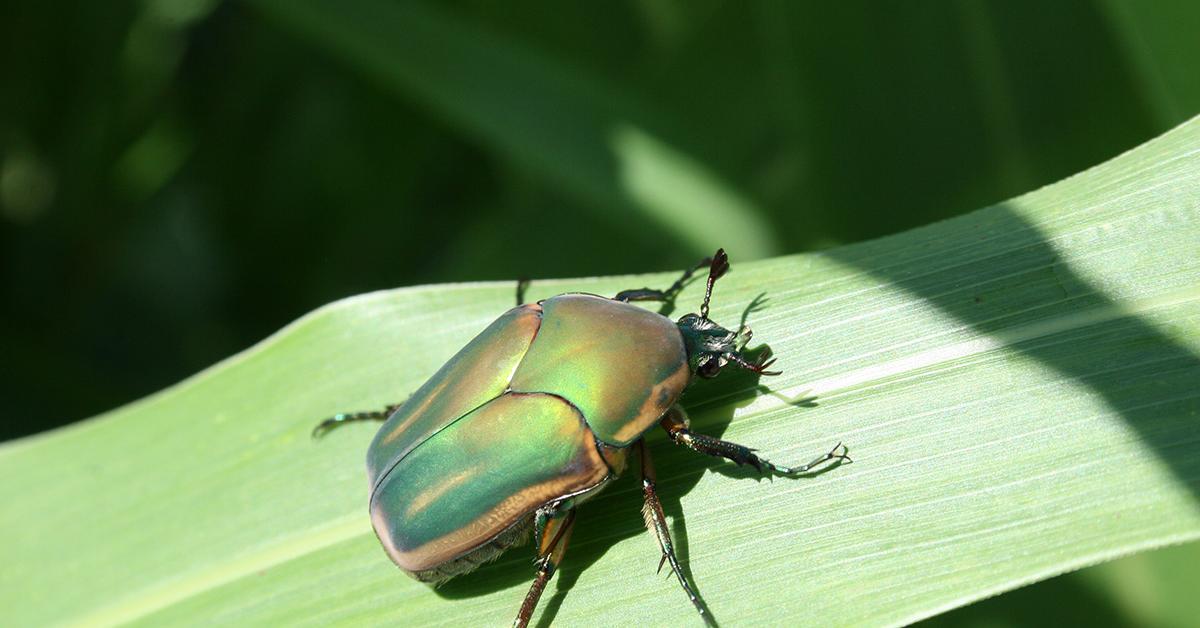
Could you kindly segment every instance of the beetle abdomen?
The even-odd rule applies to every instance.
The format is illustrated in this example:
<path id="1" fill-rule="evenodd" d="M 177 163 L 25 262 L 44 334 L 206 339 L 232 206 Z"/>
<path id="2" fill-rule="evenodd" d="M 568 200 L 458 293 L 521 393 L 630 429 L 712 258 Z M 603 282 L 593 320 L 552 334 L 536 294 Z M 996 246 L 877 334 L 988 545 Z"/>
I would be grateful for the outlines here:
<path id="1" fill-rule="evenodd" d="M 477 551 L 548 502 L 598 487 L 610 473 L 596 446 L 595 437 L 577 410 L 555 395 L 507 393 L 483 405 L 416 446 L 381 477 L 371 499 L 371 515 L 375 530 L 386 550 L 399 567 L 417 577 Z"/>
<path id="2" fill-rule="evenodd" d="M 430 569 L 407 573 L 419 581 L 437 585 L 459 575 L 471 572 L 480 566 L 496 559 L 507 549 L 524 544 L 528 541 L 533 527 L 533 515 L 528 515 L 502 532 L 494 538 L 484 543 L 471 552 Z"/>
<path id="3" fill-rule="evenodd" d="M 565 294 L 542 301 L 542 321 L 534 341 L 512 377 L 511 386 L 513 391 L 553 393 L 566 399 L 578 408 L 598 438 L 611 445 L 626 446 L 641 436 L 673 405 L 688 383 L 691 375 L 684 343 L 678 328 L 670 319 L 630 304 L 594 295 Z"/>

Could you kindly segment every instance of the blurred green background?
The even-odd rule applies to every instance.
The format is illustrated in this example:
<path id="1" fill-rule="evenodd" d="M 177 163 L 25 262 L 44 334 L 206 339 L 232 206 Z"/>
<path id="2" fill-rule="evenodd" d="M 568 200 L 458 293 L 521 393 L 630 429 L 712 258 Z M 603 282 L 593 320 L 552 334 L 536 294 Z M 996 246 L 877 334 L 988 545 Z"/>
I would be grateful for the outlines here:
<path id="1" fill-rule="evenodd" d="M 682 267 L 723 244 L 737 261 L 814 250 L 900 231 L 992 204 L 1072 174 L 1129 149 L 1200 112 L 1200 4 L 1191 0 L 856 2 L 740 2 L 667 0 L 602 3 L 487 2 L 399 3 L 382 0 L 59 2 L 7 0 L 0 6 L 0 230 L 3 300 L 0 441 L 52 428 L 145 396 L 240 350 L 322 303 L 366 291 L 420 283 L 626 273 Z M 1138 558 L 1095 574 L 1061 579 L 945 616 L 952 624 L 1027 624 L 1035 618 L 1017 612 L 1065 598 L 1070 619 L 1091 620 L 1100 607 L 1071 592 L 1133 570 L 1157 574 L 1154 558 Z M 1117 624 L 1188 625 L 1103 596 L 1118 610 L 1099 614 Z"/>

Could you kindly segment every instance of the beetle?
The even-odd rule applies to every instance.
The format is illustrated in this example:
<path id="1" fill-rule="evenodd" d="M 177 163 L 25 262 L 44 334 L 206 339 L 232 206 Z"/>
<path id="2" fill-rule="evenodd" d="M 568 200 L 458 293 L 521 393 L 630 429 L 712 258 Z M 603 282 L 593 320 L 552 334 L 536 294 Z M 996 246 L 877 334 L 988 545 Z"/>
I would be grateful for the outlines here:
<path id="1" fill-rule="evenodd" d="M 712 620 L 679 566 L 656 489 L 654 469 L 643 437 L 657 423 L 677 445 L 769 472 L 794 476 L 851 460 L 842 443 L 807 464 L 791 467 L 773 464 L 747 447 L 691 431 L 687 415 L 676 401 L 695 377 L 713 378 L 728 364 L 765 376 L 778 375 L 767 352 L 755 361 L 743 354 L 752 332 L 744 326 L 732 332 L 708 318 L 713 284 L 729 270 L 728 257 L 722 249 L 689 269 L 664 291 L 647 288 L 623 291 L 611 298 L 585 293 L 569 293 L 522 305 L 523 283 L 518 285 L 517 306 L 502 315 L 454 356 L 406 401 L 379 412 L 340 413 L 318 424 L 314 437 L 341 423 L 370 420 L 385 420 L 367 451 L 370 519 L 381 544 L 398 567 L 417 580 L 435 585 L 472 570 L 533 535 L 537 569 L 514 625 L 526 626 L 543 591 L 563 557 L 575 520 L 577 506 L 595 495 L 625 470 L 631 449 L 639 454 L 646 525 L 656 536 L 662 553 L 659 568 L 668 563 L 686 594 L 707 623 Z M 696 271 L 709 268 L 702 307 L 676 321 L 632 304 L 639 301 L 671 302 Z"/>

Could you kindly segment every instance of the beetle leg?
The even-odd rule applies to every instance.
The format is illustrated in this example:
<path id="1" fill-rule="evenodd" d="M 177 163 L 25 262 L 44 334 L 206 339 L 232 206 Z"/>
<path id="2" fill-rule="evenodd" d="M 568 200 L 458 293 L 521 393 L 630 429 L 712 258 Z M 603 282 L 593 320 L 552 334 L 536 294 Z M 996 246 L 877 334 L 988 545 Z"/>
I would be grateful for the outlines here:
<path id="1" fill-rule="evenodd" d="M 538 547 L 538 567 L 534 581 L 523 602 L 514 623 L 515 628 L 525 628 L 528 624 L 547 583 L 561 561 L 566 549 L 575 522 L 575 510 L 571 509 L 563 517 L 547 519 L 536 540 Z"/>
<path id="2" fill-rule="evenodd" d="M 534 517 L 534 538 L 539 546 L 539 557 L 543 553 L 540 547 L 547 529 L 553 522 L 561 523 L 563 518 L 574 508 L 574 500 L 569 498 L 562 500 L 554 501 L 536 510 Z"/>
<path id="3" fill-rule="evenodd" d="M 638 439 L 637 444 L 641 460 L 641 471 L 645 503 L 643 509 L 643 514 L 647 527 L 656 535 L 662 554 L 659 565 L 660 572 L 664 563 L 669 563 L 672 570 L 694 606 L 708 625 L 714 625 L 711 616 L 688 582 L 676 557 L 660 500 L 656 491 L 656 477 L 648 451 L 643 439 Z"/>
<path id="4" fill-rule="evenodd" d="M 695 272 L 710 265 L 713 258 L 705 258 L 687 270 L 666 290 L 661 290 L 646 288 L 620 291 L 613 299 L 624 302 L 637 301 L 656 301 L 667 302 L 672 301 Z"/>
<path id="5" fill-rule="evenodd" d="M 765 470 L 784 475 L 798 475 L 813 472 L 820 466 L 827 462 L 833 461 L 837 464 L 853 462 L 848 455 L 848 449 L 840 442 L 833 449 L 806 464 L 793 467 L 777 465 L 756 455 L 753 449 L 738 444 L 701 434 L 691 433 L 686 415 L 681 408 L 676 406 L 666 413 L 660 423 L 674 442 L 698 452 L 713 456 L 726 458 L 740 465 L 748 464 L 753 466 L 761 472 Z"/>
<path id="6" fill-rule="evenodd" d="M 726 352 L 722 357 L 742 368 L 764 376 L 778 376 L 782 371 L 773 371 L 767 370 L 776 360 L 767 352 L 759 358 L 760 362 L 752 362 L 748 361 L 739 354 L 735 352 Z"/>
<path id="7" fill-rule="evenodd" d="M 516 290 L 516 307 L 524 304 L 524 298 L 526 290 L 531 282 L 532 281 L 528 278 L 523 277 L 518 279 Z"/>
<path id="8" fill-rule="evenodd" d="M 391 404 L 381 411 L 376 411 L 345 413 L 340 413 L 324 420 L 315 427 L 312 432 L 312 437 L 317 439 L 329 430 L 344 423 L 364 421 L 384 421 L 403 404 Z"/>

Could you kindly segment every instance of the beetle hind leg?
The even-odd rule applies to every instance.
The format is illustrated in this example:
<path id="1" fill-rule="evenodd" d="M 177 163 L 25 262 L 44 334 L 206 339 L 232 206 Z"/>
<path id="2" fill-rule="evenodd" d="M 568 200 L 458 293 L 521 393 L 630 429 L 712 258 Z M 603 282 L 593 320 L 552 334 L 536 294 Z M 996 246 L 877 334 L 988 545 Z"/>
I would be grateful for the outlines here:
<path id="1" fill-rule="evenodd" d="M 575 510 L 571 509 L 564 516 L 547 519 L 537 532 L 538 557 L 536 561 L 538 568 L 533 582 L 521 606 L 514 623 L 515 628 L 525 628 L 528 624 L 539 600 L 549 580 L 553 575 L 565 552 L 575 522 Z"/>
<path id="2" fill-rule="evenodd" d="M 367 421 L 384 421 L 402 404 L 390 404 L 380 411 L 374 411 L 343 413 L 339 413 L 320 422 L 313 430 L 311 434 L 313 438 L 319 438 L 332 429 L 345 423 Z"/>
<path id="3" fill-rule="evenodd" d="M 676 556 L 665 518 L 661 503 L 656 491 L 656 477 L 644 440 L 638 440 L 637 445 L 641 461 L 641 471 L 645 503 L 642 512 L 648 529 L 655 533 L 662 553 L 658 568 L 660 572 L 664 565 L 669 563 L 680 584 L 698 612 L 709 626 L 715 625 L 711 615 L 695 592 L 685 576 Z"/>
<path id="4" fill-rule="evenodd" d="M 819 472 L 840 464 L 853 462 L 848 455 L 848 448 L 840 442 L 828 452 L 803 465 L 795 466 L 778 465 L 758 456 L 752 449 L 739 444 L 691 432 L 686 415 L 680 407 L 673 407 L 663 418 L 660 423 L 674 442 L 706 455 L 725 458 L 739 465 L 748 464 L 759 470 L 792 476 Z M 828 466 L 822 466 L 826 463 L 833 463 Z"/>

